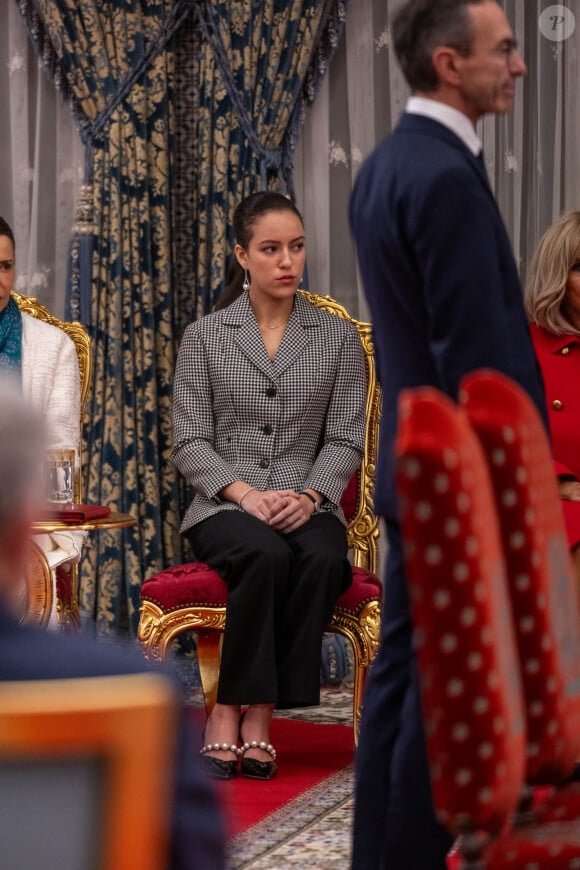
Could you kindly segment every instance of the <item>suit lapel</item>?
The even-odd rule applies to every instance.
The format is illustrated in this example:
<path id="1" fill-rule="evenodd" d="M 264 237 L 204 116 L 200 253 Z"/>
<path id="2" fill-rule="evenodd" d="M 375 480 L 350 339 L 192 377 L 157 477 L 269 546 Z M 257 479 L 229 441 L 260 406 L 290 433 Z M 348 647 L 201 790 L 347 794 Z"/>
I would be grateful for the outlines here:
<path id="1" fill-rule="evenodd" d="M 242 352 L 252 363 L 269 377 L 280 376 L 303 352 L 312 339 L 311 329 L 319 326 L 318 312 L 311 304 L 298 295 L 296 296 L 293 310 L 274 360 L 268 356 L 260 331 L 246 294 L 245 293 L 224 311 L 224 324 L 235 328 L 233 340 Z"/>
<path id="2" fill-rule="evenodd" d="M 272 361 L 268 355 L 258 326 L 254 318 L 250 316 L 240 328 L 236 335 L 235 341 L 240 349 L 252 363 L 270 378 L 272 378 L 274 373 Z"/>
<path id="3" fill-rule="evenodd" d="M 298 359 L 312 339 L 312 328 L 317 327 L 319 323 L 316 309 L 297 294 L 293 311 L 274 361 L 275 369 L 278 376 Z"/>
<path id="4" fill-rule="evenodd" d="M 278 376 L 291 365 L 302 353 L 309 341 L 309 337 L 302 325 L 294 309 L 285 331 L 274 360 L 275 371 Z"/>
<path id="5" fill-rule="evenodd" d="M 243 354 L 261 371 L 269 378 L 273 378 L 274 372 L 272 362 L 268 355 L 246 293 L 244 293 L 230 306 L 224 310 L 223 317 L 225 325 L 233 329 L 233 340 Z"/>
<path id="6" fill-rule="evenodd" d="M 481 158 L 475 157 L 471 151 L 457 135 L 443 124 L 431 118 L 411 113 L 404 113 L 401 117 L 398 127 L 404 133 L 412 132 L 430 135 L 443 140 L 460 152 L 479 177 L 492 199 L 496 203 L 489 181 L 482 154 Z"/>

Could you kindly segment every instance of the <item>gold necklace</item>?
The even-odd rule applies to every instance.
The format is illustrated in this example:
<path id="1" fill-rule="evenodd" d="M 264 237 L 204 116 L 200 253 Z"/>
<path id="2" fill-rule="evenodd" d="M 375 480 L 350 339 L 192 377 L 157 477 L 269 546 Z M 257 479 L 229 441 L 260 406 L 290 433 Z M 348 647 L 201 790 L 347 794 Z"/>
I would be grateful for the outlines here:
<path id="1" fill-rule="evenodd" d="M 258 324 L 261 328 L 265 328 L 271 330 L 279 329 L 287 324 L 287 322 L 276 325 L 270 325 L 263 323 L 258 322 Z"/>

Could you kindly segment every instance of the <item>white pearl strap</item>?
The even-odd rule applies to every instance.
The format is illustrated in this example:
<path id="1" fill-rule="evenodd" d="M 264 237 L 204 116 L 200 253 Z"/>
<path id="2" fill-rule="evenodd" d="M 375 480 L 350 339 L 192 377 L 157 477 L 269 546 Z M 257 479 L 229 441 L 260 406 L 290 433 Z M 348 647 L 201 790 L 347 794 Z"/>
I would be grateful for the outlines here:
<path id="1" fill-rule="evenodd" d="M 199 754 L 203 755 L 211 751 L 228 751 L 233 753 L 237 755 L 241 755 L 241 750 L 237 746 L 233 744 L 232 745 L 225 743 L 219 744 L 218 742 L 213 744 L 208 744 L 202 747 Z"/>
<path id="2" fill-rule="evenodd" d="M 250 749 L 260 749 L 267 752 L 275 761 L 277 753 L 275 748 L 270 744 L 268 744 L 264 741 L 259 741 L 254 740 L 250 742 L 245 742 L 242 747 L 239 751 L 239 754 L 242 755 Z"/>

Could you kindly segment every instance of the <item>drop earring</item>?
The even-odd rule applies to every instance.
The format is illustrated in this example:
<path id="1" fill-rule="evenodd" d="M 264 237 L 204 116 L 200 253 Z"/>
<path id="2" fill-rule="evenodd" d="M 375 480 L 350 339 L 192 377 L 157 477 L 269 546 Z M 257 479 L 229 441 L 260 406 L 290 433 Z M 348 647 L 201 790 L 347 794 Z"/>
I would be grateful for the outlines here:
<path id="1" fill-rule="evenodd" d="M 243 291 L 248 292 L 250 288 L 250 282 L 248 274 L 248 272 L 245 268 L 244 273 L 244 280 L 242 285 Z"/>

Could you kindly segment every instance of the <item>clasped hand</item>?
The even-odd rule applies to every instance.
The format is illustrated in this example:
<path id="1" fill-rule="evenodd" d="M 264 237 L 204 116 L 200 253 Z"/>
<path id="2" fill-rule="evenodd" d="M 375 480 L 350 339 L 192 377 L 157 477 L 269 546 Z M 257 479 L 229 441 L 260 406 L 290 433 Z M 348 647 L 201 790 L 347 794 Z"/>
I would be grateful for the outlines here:
<path id="1" fill-rule="evenodd" d="M 289 489 L 285 490 L 263 491 L 256 490 L 249 492 L 243 502 L 243 506 L 246 511 L 266 523 L 273 528 L 284 534 L 294 531 L 309 520 L 314 510 L 314 506 L 310 500 L 304 496 L 300 496 L 296 491 Z"/>

